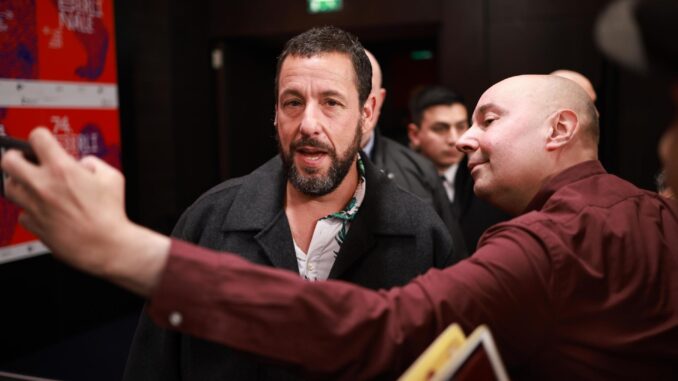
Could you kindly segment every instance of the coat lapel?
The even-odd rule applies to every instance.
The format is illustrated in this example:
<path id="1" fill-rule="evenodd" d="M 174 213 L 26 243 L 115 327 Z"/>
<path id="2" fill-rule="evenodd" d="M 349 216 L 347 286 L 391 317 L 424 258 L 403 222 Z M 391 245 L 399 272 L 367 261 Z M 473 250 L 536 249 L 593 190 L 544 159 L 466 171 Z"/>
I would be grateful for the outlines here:
<path id="1" fill-rule="evenodd" d="M 329 279 L 340 279 L 342 276 L 354 263 L 371 250 L 376 243 L 376 239 L 369 227 L 369 218 L 359 218 L 365 215 L 361 205 L 359 214 L 350 226 L 349 232 L 346 240 L 343 244 L 329 275 Z"/>
<path id="2" fill-rule="evenodd" d="M 298 265 L 291 235 L 291 231 L 284 211 L 282 207 L 277 215 L 268 226 L 255 236 L 255 238 L 274 267 L 287 269 L 298 273 Z"/>
<path id="3" fill-rule="evenodd" d="M 336 260 L 329 274 L 329 279 L 338 279 L 358 260 L 372 249 L 376 243 L 376 239 L 374 235 L 374 227 L 378 227 L 380 222 L 378 210 L 379 201 L 378 197 L 382 186 L 379 176 L 376 169 L 367 157 L 361 152 L 362 159 L 365 166 L 366 188 L 365 196 L 355 219 L 351 224 L 347 237 L 340 250 Z"/>
<path id="4" fill-rule="evenodd" d="M 280 158 L 278 155 L 245 178 L 222 226 L 222 230 L 226 233 L 230 231 L 250 231 L 255 232 L 255 239 L 274 267 L 287 269 L 298 273 L 298 267 L 289 225 L 283 207 L 285 181 Z"/>

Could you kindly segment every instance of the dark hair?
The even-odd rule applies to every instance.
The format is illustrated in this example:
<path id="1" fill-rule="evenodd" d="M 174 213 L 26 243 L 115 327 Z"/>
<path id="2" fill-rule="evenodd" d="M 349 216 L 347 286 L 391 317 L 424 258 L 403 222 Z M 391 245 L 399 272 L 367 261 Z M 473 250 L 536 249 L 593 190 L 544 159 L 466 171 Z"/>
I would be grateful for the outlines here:
<path id="1" fill-rule="evenodd" d="M 463 97 L 446 87 L 438 85 L 427 86 L 417 91 L 410 100 L 410 113 L 412 122 L 418 125 L 420 124 L 425 110 L 430 107 L 440 105 L 451 105 L 457 103 L 464 105 L 464 101 Z"/>
<path id="2" fill-rule="evenodd" d="M 333 26 L 325 26 L 313 28 L 294 37 L 287 42 L 281 54 L 278 59 L 275 80 L 274 90 L 275 101 L 277 105 L 279 85 L 279 77 L 281 68 L 284 61 L 288 56 L 297 56 L 307 58 L 313 57 L 325 53 L 330 53 L 335 52 L 347 54 L 350 58 L 352 62 L 355 74 L 356 87 L 358 91 L 360 105 L 363 105 L 367 99 L 371 91 L 372 70 L 370 62 L 363 47 L 355 36 L 347 32 Z"/>

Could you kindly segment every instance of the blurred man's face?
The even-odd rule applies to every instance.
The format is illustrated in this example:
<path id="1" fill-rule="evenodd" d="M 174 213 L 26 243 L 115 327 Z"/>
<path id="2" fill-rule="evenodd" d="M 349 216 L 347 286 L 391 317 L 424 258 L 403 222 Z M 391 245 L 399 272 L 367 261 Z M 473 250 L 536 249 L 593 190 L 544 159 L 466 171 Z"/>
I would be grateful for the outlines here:
<path id="1" fill-rule="evenodd" d="M 442 172 L 451 166 L 460 162 L 463 157 L 463 153 L 456 149 L 456 145 L 457 141 L 468 128 L 468 114 L 465 106 L 459 103 L 455 103 L 451 105 L 438 105 L 427 108 L 422 115 L 422 120 L 419 126 L 411 123 L 408 127 L 408 136 L 413 147 L 422 154 L 430 159 L 435 165 L 439 172 Z"/>
<path id="2" fill-rule="evenodd" d="M 279 91 L 276 108 L 276 122 L 280 151 L 289 181 L 296 189 L 305 194 L 318 196 L 331 192 L 341 183 L 355 161 L 359 150 L 364 116 L 370 117 L 372 110 L 359 104 L 358 94 L 353 66 L 348 55 L 337 53 L 326 53 L 308 58 L 293 56 L 287 57 L 281 67 L 279 78 Z"/>

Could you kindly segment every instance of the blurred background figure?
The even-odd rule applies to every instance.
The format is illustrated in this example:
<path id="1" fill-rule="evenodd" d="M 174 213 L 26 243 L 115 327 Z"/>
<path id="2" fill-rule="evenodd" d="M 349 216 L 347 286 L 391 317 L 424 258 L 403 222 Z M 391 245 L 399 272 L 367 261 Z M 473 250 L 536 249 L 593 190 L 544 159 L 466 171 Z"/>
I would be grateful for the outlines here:
<path id="1" fill-rule="evenodd" d="M 594 102 L 597 100 L 597 95 L 595 90 L 590 80 L 582 74 L 578 72 L 564 69 L 560 69 L 552 72 L 550 74 L 562 77 L 573 81 L 582 87 Z"/>
<path id="2" fill-rule="evenodd" d="M 423 88 L 413 96 L 410 102 L 411 121 L 407 128 L 411 147 L 429 159 L 435 166 L 447 193 L 450 207 L 461 228 L 465 243 L 470 253 L 474 251 L 480 237 L 487 228 L 499 222 L 509 219 L 509 215 L 475 196 L 473 189 L 474 183 L 467 166 L 467 157 L 456 148 L 457 141 L 469 129 L 468 114 L 463 97 L 447 87 L 436 85 Z"/>
<path id="3" fill-rule="evenodd" d="M 458 223 L 450 208 L 446 193 L 433 165 L 424 157 L 395 141 L 382 135 L 378 126 L 380 113 L 387 93 L 386 89 L 382 86 L 382 70 L 375 56 L 370 51 L 365 50 L 372 67 L 372 93 L 376 101 L 373 119 L 366 124 L 367 129 L 362 138 L 361 145 L 363 150 L 374 164 L 401 188 L 412 193 L 433 207 L 448 228 L 453 240 L 456 252 L 461 253 L 466 253 L 468 249 L 465 245 Z"/>
<path id="4" fill-rule="evenodd" d="M 671 151 L 676 149 L 677 147 L 671 147 L 672 144 L 675 144 L 676 126 L 672 126 L 661 138 L 658 147 L 658 154 L 663 163 L 668 163 L 670 160 Z M 664 197 L 675 199 L 675 194 L 674 189 L 667 184 L 665 169 L 662 169 L 657 176 L 657 192 Z"/>
<path id="5" fill-rule="evenodd" d="M 658 191 L 664 195 L 672 197 L 678 184 L 678 47 L 673 38 L 678 35 L 678 2 L 673 0 L 648 0 L 644 1 L 622 0 L 611 4 L 600 17 L 595 28 L 595 38 L 602 51 L 609 57 L 622 65 L 648 77 L 661 80 L 666 87 L 661 91 L 668 94 L 674 110 L 673 121 L 660 138 L 659 147 L 659 155 L 664 167 L 658 178 Z"/>

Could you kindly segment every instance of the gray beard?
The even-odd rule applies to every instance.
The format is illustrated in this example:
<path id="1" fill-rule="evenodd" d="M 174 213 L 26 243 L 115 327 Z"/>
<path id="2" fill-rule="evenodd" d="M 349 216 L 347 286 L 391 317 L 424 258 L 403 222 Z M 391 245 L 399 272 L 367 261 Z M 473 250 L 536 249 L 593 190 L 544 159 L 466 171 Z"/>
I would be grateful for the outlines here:
<path id="1" fill-rule="evenodd" d="M 322 196 L 330 193 L 336 189 L 346 176 L 352 165 L 360 148 L 360 144 L 362 137 L 362 122 L 359 122 L 356 131 L 354 140 L 352 144 L 347 150 L 342 157 L 337 156 L 336 151 L 322 143 L 310 138 L 305 138 L 290 145 L 290 148 L 287 155 L 285 155 L 278 139 L 279 149 L 283 164 L 283 170 L 286 175 L 287 179 L 292 185 L 296 189 L 302 193 L 311 196 Z M 308 146 L 319 147 L 325 149 L 331 160 L 331 165 L 326 175 L 316 175 L 317 169 L 307 170 L 308 175 L 302 175 L 299 171 L 294 163 L 293 157 L 296 146 Z"/>

